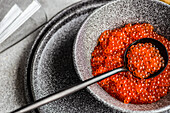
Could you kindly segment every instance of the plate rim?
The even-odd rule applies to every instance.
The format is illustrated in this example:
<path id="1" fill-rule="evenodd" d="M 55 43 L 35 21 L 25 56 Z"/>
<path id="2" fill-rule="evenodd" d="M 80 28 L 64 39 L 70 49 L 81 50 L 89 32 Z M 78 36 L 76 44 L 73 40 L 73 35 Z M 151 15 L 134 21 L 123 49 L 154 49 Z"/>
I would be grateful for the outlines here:
<path id="1" fill-rule="evenodd" d="M 26 98 L 26 101 L 29 102 L 34 102 L 35 100 L 34 94 L 35 96 L 35 94 L 33 90 L 32 78 L 32 74 L 33 62 L 35 61 L 35 57 L 39 48 L 39 47 L 43 40 L 53 28 L 58 22 L 63 21 L 64 18 L 67 17 L 66 12 L 67 14 L 70 13 L 76 13 L 75 9 L 78 10 L 82 8 L 84 6 L 97 3 L 100 2 L 101 6 L 104 5 L 104 3 L 101 3 L 103 2 L 99 0 L 93 1 L 95 0 L 83 0 L 85 1 L 81 1 L 74 3 L 71 5 L 67 7 L 60 11 L 55 15 L 47 22 L 45 24 L 41 30 L 40 30 L 35 39 L 30 50 L 29 55 L 28 53 L 28 58 L 26 62 L 25 77 L 25 83 L 24 87 L 25 91 L 29 94 L 26 95 L 30 96 Z M 39 108 L 37 108 L 32 112 L 40 113 Z M 112 0 L 103 0 L 104 2 L 108 2 Z M 97 7 L 92 10 L 94 10 L 100 6 L 97 6 Z M 90 7 L 89 9 L 91 9 Z M 71 9 L 71 12 L 70 11 Z"/>

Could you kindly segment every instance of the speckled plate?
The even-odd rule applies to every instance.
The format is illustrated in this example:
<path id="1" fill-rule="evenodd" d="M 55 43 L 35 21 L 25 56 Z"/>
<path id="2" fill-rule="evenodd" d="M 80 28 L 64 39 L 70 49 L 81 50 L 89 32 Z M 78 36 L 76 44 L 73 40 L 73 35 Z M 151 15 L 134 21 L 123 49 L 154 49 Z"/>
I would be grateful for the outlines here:
<path id="1" fill-rule="evenodd" d="M 111 0 L 85 0 L 87 1 L 82 1 L 71 6 L 62 11 L 53 18 L 43 29 L 38 36 L 36 40 L 32 49 L 28 63 L 27 74 L 27 79 L 26 77 L 27 82 L 28 92 L 30 99 L 30 101 L 34 101 L 41 98 L 58 91 L 61 89 L 66 88 L 79 82 L 80 80 L 74 69 L 72 53 L 73 51 L 73 43 L 79 29 L 81 25 L 86 18 L 90 14 L 97 8 L 109 2 Z M 68 96 L 43 106 L 35 110 L 36 112 L 45 113 L 105 113 L 119 113 L 119 111 L 113 109 L 107 106 L 92 96 L 89 92 L 85 89 Z"/>

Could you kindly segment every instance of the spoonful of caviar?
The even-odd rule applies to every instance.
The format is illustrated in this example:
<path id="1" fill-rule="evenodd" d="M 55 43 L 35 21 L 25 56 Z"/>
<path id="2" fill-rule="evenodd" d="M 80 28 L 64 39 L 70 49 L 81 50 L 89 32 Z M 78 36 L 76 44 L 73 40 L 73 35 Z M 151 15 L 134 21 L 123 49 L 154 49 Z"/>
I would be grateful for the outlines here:
<path id="1" fill-rule="evenodd" d="M 124 58 L 125 64 L 126 69 L 131 72 L 133 76 L 143 79 L 146 79 L 154 77 L 158 75 L 164 70 L 168 63 L 168 53 L 164 45 L 160 42 L 154 39 L 150 38 L 142 38 L 144 39 L 140 39 L 134 42 L 129 46 L 125 52 Z"/>

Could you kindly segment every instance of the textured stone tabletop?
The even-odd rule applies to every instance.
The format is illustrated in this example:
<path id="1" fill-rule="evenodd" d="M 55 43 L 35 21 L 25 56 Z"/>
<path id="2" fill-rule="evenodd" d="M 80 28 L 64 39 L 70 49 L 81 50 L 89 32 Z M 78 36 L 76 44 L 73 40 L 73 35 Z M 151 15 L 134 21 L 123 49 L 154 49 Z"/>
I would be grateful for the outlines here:
<path id="1" fill-rule="evenodd" d="M 25 96 L 23 79 L 24 77 L 24 68 L 29 51 L 38 32 L 39 31 L 37 31 L 18 43 L 7 50 L 1 53 L 0 54 L 0 113 L 5 113 L 13 110 L 22 106 L 26 104 Z M 40 2 L 47 16 L 48 20 L 58 12 L 64 8 L 80 0 L 41 0 Z M 31 0 L 0 0 L 0 21 L 8 11 L 13 4 L 16 3 L 23 9 L 30 3 L 31 3 Z M 24 31 L 20 29 L 17 33 L 21 35 L 25 33 Z M 45 18 L 41 18 L 41 15 L 38 19 L 38 21 L 33 21 L 36 23 L 43 20 Z M 22 29 L 27 26 L 22 25 Z M 2 43 L 1 47 L 5 46 Z M 33 25 L 32 28 L 35 27 Z M 15 35 L 15 34 L 16 33 L 12 34 Z"/>
<path id="2" fill-rule="evenodd" d="M 0 113 L 6 113 L 16 109 L 22 106 L 27 104 L 24 89 L 24 73 L 25 67 L 29 52 L 36 37 L 39 32 L 38 29 L 37 31 L 28 36 L 24 39 L 18 43 L 3 52 L 0 53 Z M 25 31 L 33 29 L 44 22 L 49 20 L 56 14 L 64 8 L 76 2 L 81 1 L 79 0 L 37 0 L 41 2 L 42 7 L 41 11 L 39 13 L 35 14 L 33 18 L 31 19 L 25 24 L 16 32 L 10 37 L 14 39 L 15 39 L 19 36 L 25 36 L 26 32 Z M 22 10 L 26 8 L 31 2 L 33 0 L 0 0 L 0 21 L 9 10 L 12 5 L 16 3 L 20 6 Z M 2 44 L 0 44 L 0 49 L 7 46 L 6 44 L 11 43 L 9 42 L 13 40 L 8 40 L 8 41 Z"/>

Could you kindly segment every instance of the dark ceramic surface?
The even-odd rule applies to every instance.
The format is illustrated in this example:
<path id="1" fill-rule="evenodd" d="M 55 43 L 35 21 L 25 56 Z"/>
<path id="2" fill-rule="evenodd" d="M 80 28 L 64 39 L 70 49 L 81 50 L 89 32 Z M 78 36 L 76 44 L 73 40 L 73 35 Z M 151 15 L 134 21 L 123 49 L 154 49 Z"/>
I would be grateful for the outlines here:
<path id="1" fill-rule="evenodd" d="M 105 0 L 97 0 L 93 1 L 84 1 L 73 5 L 62 11 L 53 18 L 44 28 L 40 33 L 35 42 L 30 55 L 29 62 L 27 70 L 27 82 L 28 90 L 30 98 L 29 100 L 32 101 L 36 100 L 56 92 L 61 89 L 66 88 L 79 82 L 80 80 L 74 69 L 72 53 L 73 49 L 73 43 L 79 29 L 82 23 L 91 12 L 102 5 L 109 2 Z M 97 100 L 85 89 L 68 96 L 48 104 L 43 106 L 36 110 L 36 112 L 45 113 L 102 113 L 118 113 L 119 111 L 113 109 L 108 107 L 101 102 Z"/>
<path id="2" fill-rule="evenodd" d="M 154 26 L 156 32 L 164 36 L 170 40 L 170 6 L 162 2 L 154 0 L 119 0 L 112 2 L 98 9 L 92 14 L 91 14 L 83 24 L 78 34 L 75 45 L 74 52 L 75 63 L 77 68 L 77 72 L 78 72 L 82 80 L 85 80 L 92 77 L 91 66 L 90 64 L 91 54 L 95 47 L 97 43 L 98 38 L 103 31 L 110 29 L 118 28 L 124 26 L 125 24 L 132 23 L 149 23 Z M 137 105 L 133 104 L 125 104 L 114 98 L 113 98 L 108 94 L 96 83 L 96 84 L 89 86 L 88 88 L 93 95 L 97 98 L 110 106 L 123 111 L 134 112 L 138 112 L 142 113 L 145 112 L 149 113 L 166 111 L 166 110 L 170 109 L 170 93 L 169 93 L 164 97 L 162 98 L 157 102 L 150 104 Z"/>

